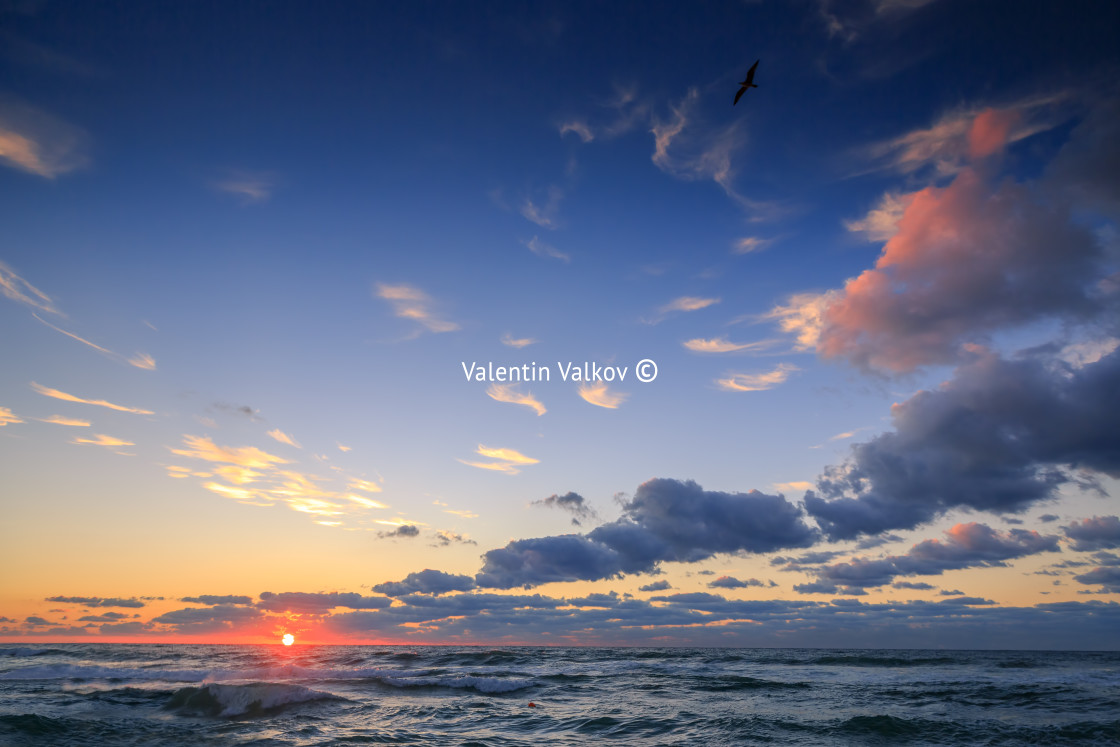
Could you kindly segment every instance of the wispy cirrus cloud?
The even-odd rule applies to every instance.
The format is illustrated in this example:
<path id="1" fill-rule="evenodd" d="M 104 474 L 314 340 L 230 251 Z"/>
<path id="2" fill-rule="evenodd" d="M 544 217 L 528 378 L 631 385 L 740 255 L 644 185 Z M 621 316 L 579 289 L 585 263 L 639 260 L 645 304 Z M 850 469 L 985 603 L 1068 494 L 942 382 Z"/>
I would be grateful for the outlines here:
<path id="1" fill-rule="evenodd" d="M 553 185 L 548 188 L 546 199 L 542 202 L 536 202 L 527 196 L 522 203 L 520 210 L 521 215 L 528 220 L 543 228 L 556 229 L 558 225 L 559 206 L 564 196 L 564 192 L 560 187 Z"/>
<path id="2" fill-rule="evenodd" d="M 86 152 L 88 138 L 83 130 L 32 106 L 5 97 L 0 99 L 0 162 L 17 169 L 49 179 L 83 167 L 89 162 Z"/>
<path id="3" fill-rule="evenodd" d="M 98 406 L 118 411 L 126 412 L 145 415 L 154 415 L 153 411 L 119 405 L 103 400 L 89 400 L 54 389 L 40 385 L 35 382 L 31 382 L 32 389 L 41 395 L 65 401 Z"/>
<path id="4" fill-rule="evenodd" d="M 707 353 L 720 353 L 739 352 L 765 349 L 773 346 L 779 341 L 775 340 L 765 340 L 747 343 L 736 343 L 723 338 L 713 338 L 709 339 L 695 338 L 682 343 L 683 347 L 694 352 Z"/>
<path id="5" fill-rule="evenodd" d="M 476 450 L 476 454 L 494 461 L 486 462 L 481 462 L 458 459 L 463 464 L 481 469 L 503 472 L 507 474 L 518 474 L 520 467 L 539 463 L 539 460 L 525 455 L 515 450 L 506 448 L 492 448 L 479 444 Z"/>
<path id="6" fill-rule="evenodd" d="M 502 344 L 519 349 L 537 343 L 538 340 L 531 338 L 514 338 L 511 334 L 507 333 L 502 336 L 501 340 Z"/>
<path id="7" fill-rule="evenodd" d="M 785 382 L 791 373 L 801 370 L 796 366 L 791 364 L 781 364 L 773 370 L 761 373 L 732 373 L 722 378 L 716 380 L 717 386 L 726 391 L 764 391 L 775 387 Z"/>
<path id="8" fill-rule="evenodd" d="M 11 424 L 17 424 L 25 422 L 23 419 L 16 415 L 8 408 L 4 407 L 0 407 L 0 427 L 1 427 Z"/>
<path id="9" fill-rule="evenodd" d="M 289 460 L 265 452 L 255 447 L 229 447 L 216 445 L 210 438 L 187 435 L 183 435 L 183 441 L 187 448 L 183 449 L 170 449 L 173 454 L 211 462 L 231 464 L 252 469 L 269 469 L 278 464 L 288 464 Z"/>
<path id="10" fill-rule="evenodd" d="M 213 187 L 219 191 L 238 197 L 243 204 L 253 204 L 266 202 L 271 196 L 277 184 L 276 175 L 266 172 L 233 171 L 227 176 L 212 183 Z"/>
<path id="11" fill-rule="evenodd" d="M 156 370 L 156 365 L 154 358 L 147 354 L 138 352 L 131 358 L 115 352 L 90 341 L 45 320 L 34 312 L 32 316 L 43 324 L 60 333 L 96 350 L 109 358 L 146 370 Z"/>
<path id="12" fill-rule="evenodd" d="M 534 410 L 538 416 L 545 414 L 547 410 L 545 406 L 530 393 L 523 393 L 514 386 L 506 384 L 492 384 L 487 391 L 487 395 L 498 401 L 525 406 Z"/>
<path id="13" fill-rule="evenodd" d="M 442 318 L 432 309 L 433 301 L 427 294 L 415 287 L 407 284 L 394 285 L 380 283 L 376 285 L 376 295 L 393 305 L 395 316 L 415 321 L 430 332 L 437 333 L 451 332 L 461 328 L 457 323 Z"/>
<path id="14" fill-rule="evenodd" d="M 690 312 L 704 309 L 721 302 L 720 298 L 710 298 L 691 296 L 681 296 L 658 308 L 656 317 L 644 321 L 650 324 L 656 324 L 661 322 L 669 315 L 682 312 Z"/>
<path id="15" fill-rule="evenodd" d="M 540 257 L 557 259 L 566 263 L 571 262 L 571 256 L 544 242 L 536 236 L 525 242 L 525 245 L 531 252 Z"/>
<path id="16" fill-rule="evenodd" d="M 770 245 L 774 241 L 771 239 L 765 239 L 758 237 L 751 236 L 749 237 L 742 237 L 734 242 L 732 250 L 734 254 L 747 254 L 761 251 Z"/>
<path id="17" fill-rule="evenodd" d="M 296 448 L 303 448 L 289 435 L 277 428 L 267 432 L 267 435 L 277 441 Z"/>
<path id="18" fill-rule="evenodd" d="M 135 443 L 103 434 L 95 434 L 95 438 L 91 439 L 77 437 L 70 442 L 76 444 L 83 444 L 94 445 L 112 448 L 135 445 Z"/>
<path id="19" fill-rule="evenodd" d="M 0 260 L 0 291 L 8 298 L 44 312 L 64 316 L 49 296 L 31 284 Z"/>
<path id="20" fill-rule="evenodd" d="M 53 415 L 44 419 L 40 419 L 41 422 L 74 427 L 87 427 L 91 426 L 91 421 L 65 417 L 60 415 Z"/>
<path id="21" fill-rule="evenodd" d="M 626 393 L 611 392 L 606 382 L 582 382 L 578 389 L 579 396 L 589 403 L 603 408 L 616 409 L 630 396 Z"/>

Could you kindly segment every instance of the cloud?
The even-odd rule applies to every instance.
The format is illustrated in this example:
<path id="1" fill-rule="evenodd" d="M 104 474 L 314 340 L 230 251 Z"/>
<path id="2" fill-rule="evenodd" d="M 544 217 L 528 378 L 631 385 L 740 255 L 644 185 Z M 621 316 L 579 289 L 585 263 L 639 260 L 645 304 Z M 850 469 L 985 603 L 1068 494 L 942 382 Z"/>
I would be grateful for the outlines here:
<path id="1" fill-rule="evenodd" d="M 601 108 L 607 111 L 606 121 L 593 124 L 582 118 L 569 118 L 559 125 L 559 131 L 561 136 L 574 132 L 585 144 L 599 138 L 609 139 L 630 132 L 638 126 L 649 122 L 649 105 L 640 100 L 634 88 L 616 85 L 614 93 L 611 97 L 601 103 Z"/>
<path id="2" fill-rule="evenodd" d="M 451 544 L 462 544 L 477 545 L 478 543 L 466 535 L 457 533 L 447 530 L 436 530 L 435 537 L 436 542 L 433 546 L 445 547 Z"/>
<path id="3" fill-rule="evenodd" d="M 51 298 L 34 286 L 29 283 L 4 263 L 0 261 L 0 290 L 7 298 L 47 313 L 62 315 L 60 311 L 56 308 Z"/>
<path id="4" fill-rule="evenodd" d="M 85 166 L 89 162 L 85 152 L 88 138 L 82 130 L 36 108 L 4 97 L 0 102 L 0 162 L 23 171 L 50 179 Z"/>
<path id="5" fill-rule="evenodd" d="M 505 547 L 486 552 L 483 566 L 474 579 L 481 588 L 529 587 L 550 582 L 613 578 L 628 573 L 650 573 L 663 561 L 696 562 L 720 553 L 749 552 L 759 553 L 787 547 L 803 547 L 814 543 L 817 534 L 801 521 L 801 511 L 781 497 L 752 491 L 746 494 L 705 491 L 696 483 L 656 478 L 640 485 L 631 500 L 623 504 L 623 517 L 583 535 L 565 535 L 512 541 Z"/>
<path id="6" fill-rule="evenodd" d="M 1106 268 L 1104 243 L 1076 217 L 1075 206 L 1053 198 L 1057 178 L 1050 176 L 1033 185 L 1006 180 L 994 185 L 982 161 L 1022 134 L 996 110 L 983 110 L 952 121 L 961 143 L 953 147 L 966 164 L 952 169 L 953 177 L 946 187 L 930 186 L 907 195 L 891 194 L 865 219 L 847 225 L 886 242 L 874 267 L 847 281 L 842 290 L 796 296 L 769 313 L 786 332 L 798 334 L 798 344 L 827 358 L 844 358 L 866 371 L 906 373 L 923 366 L 959 362 L 968 344 L 982 342 L 992 333 L 1050 319 L 1081 323 L 1114 313 L 1115 299 L 1100 285 Z M 1086 135 L 1076 130 L 1071 145 Z"/>
<path id="7" fill-rule="evenodd" d="M 255 422 L 261 420 L 258 416 L 259 411 L 247 405 L 238 405 L 222 402 L 214 402 L 211 407 L 225 413 L 245 417 Z"/>
<path id="8" fill-rule="evenodd" d="M 254 447 L 227 447 L 214 444 L 210 438 L 184 435 L 183 439 L 186 449 L 170 449 L 173 454 L 219 463 L 226 463 L 250 469 L 269 469 L 278 464 L 286 464 L 290 461 L 268 453 Z"/>
<path id="9" fill-rule="evenodd" d="M 224 179 L 214 182 L 213 187 L 218 190 L 238 197 L 243 204 L 254 204 L 266 202 L 271 196 L 276 184 L 276 176 L 267 173 L 234 172 Z"/>
<path id="10" fill-rule="evenodd" d="M 792 372 L 800 370 L 797 366 L 790 364 L 781 364 L 769 372 L 755 374 L 733 373 L 715 381 L 718 387 L 726 391 L 764 391 L 784 383 Z"/>
<path id="11" fill-rule="evenodd" d="M 275 593 L 266 591 L 259 594 L 258 609 L 274 612 L 308 614 L 324 614 L 336 608 L 343 608 L 359 610 L 383 609 L 391 605 L 391 600 L 385 597 L 362 596 L 356 593 L 331 592 L 325 593 L 287 592 Z"/>
<path id="12" fill-rule="evenodd" d="M 501 340 L 502 344 L 519 349 L 537 343 L 538 341 L 532 338 L 514 338 L 508 332 L 502 336 Z"/>
<path id="13" fill-rule="evenodd" d="M 339 450 L 343 452 L 348 452 L 352 450 L 352 447 L 346 446 L 336 442 L 336 445 Z"/>
<path id="14" fill-rule="evenodd" d="M 1071 549 L 1078 551 L 1091 551 L 1120 548 L 1120 517 L 1114 516 L 1105 516 L 1084 519 L 1079 522 L 1076 521 L 1063 528 L 1066 535 L 1072 542 Z"/>
<path id="15" fill-rule="evenodd" d="M 84 404 L 94 405 L 118 411 L 127 412 L 136 414 L 153 415 L 154 412 L 147 410 L 132 408 L 114 404 L 104 400 L 88 400 L 31 382 L 32 389 L 41 395 L 61 400 Z"/>
<path id="16" fill-rule="evenodd" d="M 901 589 L 926 591 L 935 589 L 937 587 L 925 582 L 914 582 L 898 581 L 891 584 L 892 588 Z"/>
<path id="17" fill-rule="evenodd" d="M 378 536 L 382 538 L 411 538 L 419 536 L 420 530 L 416 525 L 410 524 L 400 524 L 394 530 L 379 532 Z"/>
<path id="18" fill-rule="evenodd" d="M 880 559 L 855 558 L 848 561 L 825 566 L 816 571 L 817 581 L 810 586 L 814 593 L 836 593 L 841 586 L 846 594 L 852 589 L 862 589 L 890 584 L 896 576 L 939 575 L 945 571 L 972 567 L 1003 566 L 1007 560 L 1045 552 L 1057 552 L 1059 548 L 1057 535 L 1041 535 L 1037 532 L 1015 529 L 1001 533 L 983 524 L 974 523 L 958 524 L 946 531 L 944 540 L 926 540 L 913 546 L 907 554 L 899 556 L 887 556 Z M 794 586 L 795 590 L 805 591 L 802 586 Z"/>
<path id="19" fill-rule="evenodd" d="M 757 579 L 752 578 L 745 581 L 729 576 L 724 575 L 706 584 L 710 588 L 739 589 L 741 588 L 773 586 L 773 583 L 768 584 Z"/>
<path id="20" fill-rule="evenodd" d="M 696 338 L 682 343 L 685 348 L 694 352 L 707 353 L 725 353 L 764 349 L 773 345 L 777 341 L 771 340 L 766 340 L 749 343 L 737 343 L 729 341 L 725 338 L 714 338 L 710 339 Z"/>
<path id="21" fill-rule="evenodd" d="M 498 401 L 526 406 L 534 410 L 538 416 L 545 414 L 547 410 L 543 404 L 530 393 L 524 394 L 511 385 L 503 384 L 492 384 L 487 391 L 487 395 Z"/>
<path id="22" fill-rule="evenodd" d="M 152 623 L 169 627 L 177 633 L 194 635 L 227 633 L 240 630 L 264 619 L 264 615 L 259 609 L 240 605 L 219 605 L 205 608 L 187 608 L 168 612 L 151 619 Z"/>
<path id="23" fill-rule="evenodd" d="M 193 597 L 184 597 L 178 601 L 207 605 L 249 605 L 253 603 L 252 597 L 240 595 L 201 595 Z"/>
<path id="24" fill-rule="evenodd" d="M 579 524 L 578 519 L 590 520 L 597 517 L 596 512 L 588 506 L 583 496 L 572 491 L 562 495 L 554 494 L 542 499 L 532 502 L 531 505 L 560 509 L 572 514 L 574 523 Z"/>
<path id="25" fill-rule="evenodd" d="M 602 382 L 597 383 L 583 382 L 578 389 L 579 396 L 589 403 L 603 408 L 616 409 L 630 396 L 626 393 L 610 392 L 606 383 Z"/>
<path id="26" fill-rule="evenodd" d="M 46 598 L 45 601 L 78 604 L 88 607 L 109 607 L 132 608 L 141 608 L 145 606 L 143 602 L 134 598 L 128 599 L 116 598 L 55 596 Z"/>
<path id="27" fill-rule="evenodd" d="M 406 578 L 398 582 L 386 582 L 372 586 L 373 591 L 392 597 L 399 597 L 417 593 L 424 594 L 438 595 L 454 591 L 469 591 L 475 587 L 474 581 L 470 576 L 445 573 L 437 570 L 426 569 L 419 572 L 410 573 Z"/>
<path id="28" fill-rule="evenodd" d="M 441 318 L 431 309 L 432 301 L 424 292 L 412 286 L 405 284 L 392 285 L 377 283 L 376 290 L 378 297 L 388 301 L 393 307 L 395 316 L 415 321 L 431 332 L 442 333 L 458 330 L 460 326 L 456 323 Z"/>
<path id="29" fill-rule="evenodd" d="M 0 407 L 0 428 L 9 424 L 16 424 L 26 422 L 16 415 L 8 408 L 4 407 Z"/>
<path id="30" fill-rule="evenodd" d="M 660 580 L 639 587 L 639 591 L 644 592 L 653 592 L 669 590 L 673 587 L 667 580 Z"/>
<path id="31" fill-rule="evenodd" d="M 105 348 L 57 326 L 45 320 L 33 312 L 32 316 L 43 324 L 66 336 L 92 348 L 112 359 L 132 365 L 145 370 L 155 370 L 156 366 L 154 359 L 149 355 L 142 353 L 138 353 L 131 359 L 125 356 Z"/>
<path id="32" fill-rule="evenodd" d="M 382 492 L 381 486 L 374 482 L 358 479 L 352 479 L 348 485 L 350 489 L 359 490 L 370 493 L 378 493 Z"/>
<path id="33" fill-rule="evenodd" d="M 90 427 L 92 422 L 79 419 L 69 418 L 59 415 L 53 415 L 44 419 L 39 419 L 41 422 L 66 426 L 77 427 Z"/>
<path id="34" fill-rule="evenodd" d="M 302 446 L 295 441 L 291 436 L 278 429 L 275 429 L 267 432 L 267 435 L 279 442 L 298 448 L 302 448 Z"/>
<path id="35" fill-rule="evenodd" d="M 747 254 L 763 250 L 772 243 L 773 239 L 765 239 L 753 237 L 742 237 L 734 242 L 733 249 L 733 254 Z"/>
<path id="36" fill-rule="evenodd" d="M 569 255 L 542 241 L 535 236 L 524 244 L 535 254 L 541 257 L 557 259 L 567 263 L 572 260 Z"/>
<path id="37" fill-rule="evenodd" d="M 686 296 L 678 298 L 663 306 L 659 310 L 659 314 L 666 314 L 674 312 L 688 312 L 703 309 L 719 303 L 721 299 L 717 298 L 706 298 Z"/>
<path id="38" fill-rule="evenodd" d="M 847 539 L 892 529 L 913 528 L 955 508 L 1017 514 L 1038 501 L 1056 497 L 1058 487 L 1069 482 L 1086 485 L 1094 472 L 1120 478 L 1120 457 L 1113 446 L 1120 441 L 1120 422 L 1110 415 L 1120 410 L 1120 351 L 1078 369 L 1044 354 L 1009 361 L 981 350 L 938 389 L 922 391 L 892 408 L 893 430 L 852 446 L 849 461 L 826 470 L 805 498 L 805 507 L 832 539 Z"/>
<path id="39" fill-rule="evenodd" d="M 484 457 L 495 460 L 491 462 L 476 462 L 459 459 L 461 463 L 478 468 L 504 472 L 508 474 L 519 474 L 518 466 L 537 464 L 539 460 L 522 454 L 512 449 L 487 447 L 480 444 L 475 452 Z"/>
<path id="40" fill-rule="evenodd" d="M 71 443 L 78 444 L 86 444 L 110 447 L 131 446 L 136 444 L 124 440 L 102 434 L 95 434 L 95 438 L 91 439 L 81 438 L 74 438 Z"/>
<path id="41" fill-rule="evenodd" d="M 544 228 L 553 229 L 557 228 L 557 217 L 559 210 L 559 205 L 564 196 L 563 190 L 556 186 L 549 186 L 547 200 L 542 204 L 538 204 L 528 197 L 524 200 L 520 209 L 521 215 L 530 221 Z M 535 253 L 538 251 L 529 246 Z M 561 258 L 568 259 L 561 254 Z"/>

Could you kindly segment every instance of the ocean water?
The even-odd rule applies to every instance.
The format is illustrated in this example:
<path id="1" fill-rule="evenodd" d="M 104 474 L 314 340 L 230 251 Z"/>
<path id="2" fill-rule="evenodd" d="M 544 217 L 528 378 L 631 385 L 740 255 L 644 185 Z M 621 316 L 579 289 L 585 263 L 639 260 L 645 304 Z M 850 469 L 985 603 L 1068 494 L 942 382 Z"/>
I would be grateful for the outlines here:
<path id="1" fill-rule="evenodd" d="M 394 744 L 483 746 L 616 744 L 621 745 L 1120 745 L 1120 653 L 915 651 L 794 649 L 690 649 L 471 647 L 119 645 L 89 644 L 31 646 L 0 644 L 0 745 L 349 745 Z"/>

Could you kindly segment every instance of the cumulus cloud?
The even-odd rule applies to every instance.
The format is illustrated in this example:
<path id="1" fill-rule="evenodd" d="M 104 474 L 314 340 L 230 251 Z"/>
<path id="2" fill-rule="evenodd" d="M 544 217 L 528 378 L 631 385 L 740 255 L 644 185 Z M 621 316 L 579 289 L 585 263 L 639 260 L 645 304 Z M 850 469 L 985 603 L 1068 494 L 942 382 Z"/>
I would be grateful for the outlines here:
<path id="1" fill-rule="evenodd" d="M 1089 518 L 1074 522 L 1063 528 L 1066 535 L 1072 542 L 1071 549 L 1078 551 L 1091 551 L 1120 548 L 1120 517 L 1114 516 L 1105 516 Z"/>
<path id="2" fill-rule="evenodd" d="M 903 373 L 928 365 L 958 362 L 968 343 L 983 342 L 986 335 L 1046 319 L 1086 323 L 1108 312 L 1116 303 L 1100 287 L 1105 258 L 1103 242 L 1077 218 L 1069 202 L 1052 199 L 1052 191 L 1008 180 L 993 185 L 982 160 L 1001 151 L 1010 142 L 1037 130 L 1015 126 L 1018 115 L 985 109 L 952 120 L 952 138 L 917 133 L 915 150 L 898 158 L 924 163 L 937 159 L 927 151 L 949 150 L 968 164 L 952 168 L 953 178 L 946 186 L 930 186 L 910 194 L 889 194 L 864 220 L 848 222 L 849 228 L 886 242 L 874 267 L 847 281 L 841 290 L 801 295 L 772 310 L 770 315 L 805 348 L 815 349 L 825 358 L 845 358 L 864 370 Z"/>
<path id="3" fill-rule="evenodd" d="M 660 580 L 639 587 L 639 591 L 646 592 L 653 592 L 669 590 L 673 587 L 667 580 Z"/>
<path id="4" fill-rule="evenodd" d="M 137 414 L 152 415 L 153 411 L 119 405 L 103 400 L 88 400 L 54 389 L 40 385 L 35 382 L 31 382 L 32 389 L 41 395 L 65 401 L 98 406 L 118 411 Z"/>
<path id="5" fill-rule="evenodd" d="M 392 530 L 379 532 L 378 536 L 382 538 L 413 538 L 420 535 L 420 528 L 413 524 L 402 524 L 397 526 Z"/>
<path id="6" fill-rule="evenodd" d="M 487 395 L 498 401 L 526 406 L 534 410 L 538 416 L 545 414 L 547 410 L 543 404 L 530 393 L 523 393 L 516 387 L 506 384 L 492 384 L 487 390 Z"/>
<path id="7" fill-rule="evenodd" d="M 786 547 L 803 547 L 814 543 L 817 534 L 801 520 L 801 511 L 781 497 L 753 491 L 745 494 L 703 490 L 697 483 L 658 478 L 641 484 L 630 501 L 623 503 L 623 518 L 600 526 L 585 535 L 564 535 L 511 541 L 506 547 L 488 551 L 484 556 L 484 566 L 474 579 L 481 588 L 529 587 L 550 582 L 612 578 L 628 573 L 650 573 L 663 561 L 696 562 L 720 553 L 767 552 Z"/>
<path id="8" fill-rule="evenodd" d="M 1111 593 L 1120 593 L 1120 566 L 1100 566 L 1086 573 L 1074 576 L 1075 580 L 1082 584 L 1089 585 L 1101 585 L 1104 592 Z"/>
<path id="9" fill-rule="evenodd" d="M 50 297 L 28 282 L 3 262 L 0 262 L 0 293 L 12 300 L 43 312 L 62 315 Z"/>
<path id="10" fill-rule="evenodd" d="M 455 591 L 468 591 L 476 587 L 473 578 L 465 575 L 451 574 L 436 570 L 426 569 L 419 572 L 410 573 L 406 578 L 398 582 L 385 582 L 372 587 L 373 591 L 392 597 L 399 597 L 411 594 L 425 594 L 438 595 Z"/>
<path id="11" fill-rule="evenodd" d="M 941 575 L 944 571 L 983 566 L 1003 566 L 1007 560 L 1045 552 L 1055 552 L 1059 550 L 1057 535 L 1042 535 L 1037 532 L 1017 529 L 1001 532 L 976 522 L 956 525 L 945 532 L 944 539 L 926 540 L 915 545 L 905 555 L 887 556 L 879 559 L 857 558 L 819 568 L 816 572 L 817 580 L 811 584 L 795 586 L 796 591 L 816 593 L 850 593 L 854 589 L 863 589 L 891 584 L 896 576 Z"/>
<path id="12" fill-rule="evenodd" d="M 258 622 L 265 617 L 258 608 L 239 605 L 218 605 L 204 608 L 186 608 L 165 613 L 152 619 L 152 623 L 166 626 L 178 633 L 187 634 L 213 634 L 233 632 Z"/>
<path id="13" fill-rule="evenodd" d="M 376 294 L 393 306 L 395 316 L 413 320 L 429 331 L 436 333 L 442 333 L 454 331 L 460 328 L 457 323 L 441 318 L 432 308 L 433 302 L 427 294 L 415 287 L 405 284 L 393 285 L 378 283 L 376 287 Z"/>
<path id="14" fill-rule="evenodd" d="M 1085 486 L 1094 472 L 1120 478 L 1120 458 L 1114 446 L 1120 441 L 1120 422 L 1110 414 L 1120 410 L 1120 351 L 1078 369 L 1048 356 L 1026 356 L 1012 361 L 980 350 L 937 390 L 924 390 L 892 408 L 893 430 L 853 446 L 848 462 L 828 469 L 805 498 L 805 507 L 832 539 L 847 539 L 897 528 L 912 528 L 956 507 L 1015 514 L 1039 501 L 1055 497 L 1059 486 L 1071 482 Z"/>

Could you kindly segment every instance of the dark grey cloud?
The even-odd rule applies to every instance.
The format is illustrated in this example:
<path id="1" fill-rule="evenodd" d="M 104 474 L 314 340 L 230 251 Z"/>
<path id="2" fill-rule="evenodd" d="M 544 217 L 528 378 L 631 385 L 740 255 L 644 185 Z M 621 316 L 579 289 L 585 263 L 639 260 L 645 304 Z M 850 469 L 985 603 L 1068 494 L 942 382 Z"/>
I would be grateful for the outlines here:
<path id="1" fill-rule="evenodd" d="M 467 536 L 446 530 L 438 530 L 435 534 L 434 541 L 431 546 L 438 547 L 445 547 L 452 544 L 462 544 L 477 545 L 477 542 Z"/>
<path id="2" fill-rule="evenodd" d="M 1096 516 L 1071 523 L 1063 528 L 1068 538 L 1072 540 L 1071 549 L 1078 551 L 1090 551 L 1116 548 L 1120 548 L 1120 517 L 1114 516 Z"/>
<path id="3" fill-rule="evenodd" d="M 1112 414 L 1120 411 L 1120 350 L 1078 368 L 1044 352 L 1009 361 L 988 353 L 978 353 L 939 389 L 922 391 L 892 409 L 894 430 L 852 447 L 850 461 L 828 469 L 804 499 L 805 507 L 831 539 L 848 539 L 898 528 L 911 529 L 957 507 L 1001 513 L 1019 512 L 1039 501 L 1056 497 L 1059 487 L 1070 482 L 1086 487 L 1085 474 L 1098 473 L 1120 478 L 1120 420 Z"/>
<path id="4" fill-rule="evenodd" d="M 569 492 L 563 495 L 554 494 L 543 499 L 535 501 L 530 504 L 550 508 L 557 508 L 573 514 L 573 523 L 579 525 L 582 520 L 591 520 L 597 518 L 596 512 L 587 505 L 584 497 L 574 492 Z"/>
<path id="5" fill-rule="evenodd" d="M 308 614 L 324 614 L 337 607 L 353 609 L 380 609 L 391 605 L 391 600 L 386 597 L 369 597 L 354 593 L 342 593 L 338 592 L 322 593 L 290 592 L 274 593 L 265 591 L 261 593 L 256 608 L 273 612 L 292 612 Z"/>
<path id="6" fill-rule="evenodd" d="M 724 575 L 706 584 L 710 588 L 736 589 L 740 588 L 776 586 L 773 582 L 767 583 L 757 579 L 753 578 L 742 580 L 729 576 Z"/>
<path id="7" fill-rule="evenodd" d="M 237 405 L 224 402 L 215 402 L 209 407 L 223 413 L 247 418 L 255 422 L 262 420 L 258 415 L 259 411 L 247 405 Z"/>
<path id="8" fill-rule="evenodd" d="M 80 604 L 89 607 L 107 607 L 140 608 L 145 606 L 144 603 L 134 598 L 128 599 L 116 598 L 82 597 L 55 596 L 46 598 L 46 601 Z"/>
<path id="9" fill-rule="evenodd" d="M 657 478 L 642 484 L 630 500 L 622 502 L 623 516 L 617 520 L 600 526 L 585 535 L 564 535 L 512 541 L 506 547 L 492 550 L 484 555 L 484 566 L 474 579 L 480 588 L 501 588 L 528 587 L 551 582 L 616 578 L 626 573 L 653 573 L 662 561 L 697 562 L 719 553 L 768 552 L 784 548 L 811 546 L 818 534 L 804 523 L 801 510 L 781 497 L 753 491 L 745 494 L 705 491 L 696 482 Z"/>
<path id="10" fill-rule="evenodd" d="M 1051 514 L 1043 514 L 1038 517 L 1037 521 L 1044 523 L 1050 523 L 1058 520 L 1061 518 L 1057 515 Z"/>
<path id="11" fill-rule="evenodd" d="M 399 597 L 414 593 L 431 594 L 441 594 L 454 591 L 467 591 L 473 589 L 475 585 L 473 577 L 463 575 L 451 574 L 436 570 L 426 569 L 419 572 L 410 573 L 406 578 L 398 582 L 385 582 L 372 587 L 373 591 L 392 597 Z"/>
<path id="12" fill-rule="evenodd" d="M 417 537 L 421 532 L 417 526 L 408 524 L 403 524 L 390 531 L 386 531 L 378 532 L 378 536 L 382 538 L 392 538 L 396 537 L 405 538 L 412 538 Z"/>
<path id="13" fill-rule="evenodd" d="M 220 605 L 206 608 L 187 608 L 168 612 L 152 619 L 151 623 L 167 626 L 179 633 L 190 634 L 211 634 L 234 631 L 242 626 L 254 623 L 263 618 L 263 613 L 256 608 L 237 605 Z"/>
<path id="14" fill-rule="evenodd" d="M 100 615 L 87 615 L 78 618 L 78 622 L 116 623 L 129 617 L 128 615 L 109 611 Z"/>
<path id="15" fill-rule="evenodd" d="M 858 589 L 878 587 L 892 583 L 896 576 L 939 575 L 945 571 L 982 566 L 1003 566 L 1007 560 L 1045 552 L 1059 551 L 1058 537 L 1020 529 L 999 532 L 979 523 L 957 524 L 946 532 L 944 539 L 926 540 L 915 545 L 904 555 L 876 559 L 856 558 L 816 569 L 817 583 L 826 588 L 830 586 Z"/>
<path id="16" fill-rule="evenodd" d="M 669 590 L 673 587 L 667 580 L 660 580 L 639 587 L 639 591 L 646 592 L 653 592 Z"/>
<path id="17" fill-rule="evenodd" d="M 1089 585 L 1102 585 L 1104 591 L 1111 593 L 1120 593 L 1120 566 L 1103 566 L 1095 568 L 1087 573 L 1074 576 L 1075 580 L 1082 584 Z"/>
<path id="18" fill-rule="evenodd" d="M 921 590 L 932 590 L 937 587 L 925 582 L 911 582 L 899 581 L 891 584 L 892 588 L 900 589 Z"/>
<path id="19" fill-rule="evenodd" d="M 236 595 L 201 595 L 193 597 L 184 597 L 178 601 L 207 605 L 248 605 L 253 603 L 252 597 Z"/>

